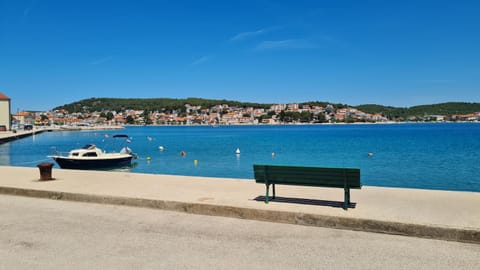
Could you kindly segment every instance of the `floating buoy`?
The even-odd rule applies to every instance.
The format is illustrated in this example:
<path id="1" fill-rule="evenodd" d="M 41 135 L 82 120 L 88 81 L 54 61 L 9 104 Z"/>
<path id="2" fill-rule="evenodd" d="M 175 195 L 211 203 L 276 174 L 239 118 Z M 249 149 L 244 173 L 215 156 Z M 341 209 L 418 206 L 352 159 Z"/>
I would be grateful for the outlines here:
<path id="1" fill-rule="evenodd" d="M 271 154 L 273 159 L 275 156 L 275 152 L 271 152 L 273 153 Z"/>
<path id="2" fill-rule="evenodd" d="M 158 147 L 160 151 L 163 151 L 164 149 L 164 147 L 162 146 L 160 146 Z"/>
<path id="3" fill-rule="evenodd" d="M 149 161 L 151 160 L 151 157 L 147 157 L 146 160 Z"/>
<path id="4" fill-rule="evenodd" d="M 198 160 L 194 160 L 194 166 L 197 166 L 198 164 Z"/>
<path id="5" fill-rule="evenodd" d="M 371 152 L 369 152 L 368 155 L 369 157 L 373 157 L 374 154 Z"/>
<path id="6" fill-rule="evenodd" d="M 238 147 L 235 152 L 238 156 L 240 153 L 240 149 Z"/>

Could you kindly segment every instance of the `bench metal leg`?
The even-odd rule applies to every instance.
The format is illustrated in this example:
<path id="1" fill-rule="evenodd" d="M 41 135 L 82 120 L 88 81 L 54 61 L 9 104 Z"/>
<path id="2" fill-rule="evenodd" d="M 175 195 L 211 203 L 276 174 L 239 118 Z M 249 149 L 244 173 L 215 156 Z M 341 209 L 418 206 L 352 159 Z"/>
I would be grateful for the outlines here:
<path id="1" fill-rule="evenodd" d="M 269 190 L 270 184 L 266 184 L 266 190 L 265 203 L 268 203 L 269 201 Z M 272 184 L 273 188 L 273 195 L 272 199 L 275 199 L 275 184 Z"/>
<path id="2" fill-rule="evenodd" d="M 345 188 L 344 191 L 345 191 L 344 202 L 343 209 L 346 210 L 347 210 L 350 205 L 350 190 L 349 188 Z"/>
<path id="3" fill-rule="evenodd" d="M 266 185 L 266 190 L 265 203 L 268 203 L 269 197 L 269 186 L 271 185 L 267 184 Z"/>

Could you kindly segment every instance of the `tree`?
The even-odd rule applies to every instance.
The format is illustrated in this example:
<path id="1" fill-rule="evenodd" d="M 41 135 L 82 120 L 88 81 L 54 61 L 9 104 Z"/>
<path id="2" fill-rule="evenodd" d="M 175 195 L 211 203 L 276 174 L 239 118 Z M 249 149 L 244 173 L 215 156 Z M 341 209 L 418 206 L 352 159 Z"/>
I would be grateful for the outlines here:
<path id="1" fill-rule="evenodd" d="M 113 119 L 114 117 L 113 113 L 112 112 L 108 112 L 106 115 L 106 119 L 109 121 Z"/>
<path id="2" fill-rule="evenodd" d="M 354 123 L 355 121 L 355 119 L 351 116 L 350 115 L 346 117 L 345 122 L 346 123 Z"/>
<path id="3" fill-rule="evenodd" d="M 302 111 L 300 114 L 300 122 L 304 123 L 308 123 L 312 121 L 313 116 L 312 113 L 311 113 L 307 111 Z"/>
<path id="4" fill-rule="evenodd" d="M 284 122 L 298 122 L 301 118 L 301 114 L 299 112 L 295 112 L 287 111 L 288 112 L 284 112 Z M 280 114 L 282 114 L 281 112 Z"/>
<path id="5" fill-rule="evenodd" d="M 317 113 L 319 114 L 316 116 L 317 121 L 316 119 L 317 124 L 318 123 L 322 123 L 326 122 L 326 119 L 325 114 L 321 113 Z"/>
<path id="6" fill-rule="evenodd" d="M 256 118 L 258 121 L 259 122 L 261 122 L 265 119 L 270 119 L 273 117 L 267 114 L 268 115 L 264 115 L 266 114 L 262 115 Z"/>
<path id="7" fill-rule="evenodd" d="M 144 120 L 144 124 L 147 125 L 151 125 L 153 123 L 151 119 L 150 118 L 150 112 L 146 110 L 144 110 L 144 113 L 143 111 L 142 116 Z"/>
<path id="8" fill-rule="evenodd" d="M 134 124 L 135 122 L 134 118 L 132 116 L 128 115 L 125 120 L 127 124 Z"/>
<path id="9" fill-rule="evenodd" d="M 283 122 L 285 121 L 285 114 L 286 114 L 284 110 L 283 110 L 279 113 L 279 117 L 278 115 L 280 121 Z"/>

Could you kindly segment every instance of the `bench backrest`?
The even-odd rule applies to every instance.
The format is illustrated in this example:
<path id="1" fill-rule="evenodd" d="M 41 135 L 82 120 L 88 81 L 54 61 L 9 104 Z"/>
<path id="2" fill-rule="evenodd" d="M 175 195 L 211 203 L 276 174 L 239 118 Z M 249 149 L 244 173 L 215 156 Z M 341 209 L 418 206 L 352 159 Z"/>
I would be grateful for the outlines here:
<path id="1" fill-rule="evenodd" d="M 266 165 L 254 165 L 254 172 L 256 183 L 293 185 L 316 186 L 344 188 L 361 188 L 360 177 L 360 169 L 344 168 L 332 168 L 312 167 L 290 166 Z"/>

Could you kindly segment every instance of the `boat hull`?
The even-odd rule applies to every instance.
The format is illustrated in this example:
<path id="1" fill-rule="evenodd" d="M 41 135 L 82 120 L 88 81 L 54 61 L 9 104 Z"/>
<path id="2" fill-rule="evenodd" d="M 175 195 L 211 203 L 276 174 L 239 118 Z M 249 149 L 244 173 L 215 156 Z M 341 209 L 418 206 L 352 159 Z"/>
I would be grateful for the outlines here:
<path id="1" fill-rule="evenodd" d="M 121 167 L 130 166 L 133 156 L 129 156 L 116 158 L 100 159 L 77 159 L 66 157 L 62 157 L 58 156 L 56 157 L 52 157 L 62 169 L 79 169 L 83 170 L 96 169 L 101 169 Z"/>

